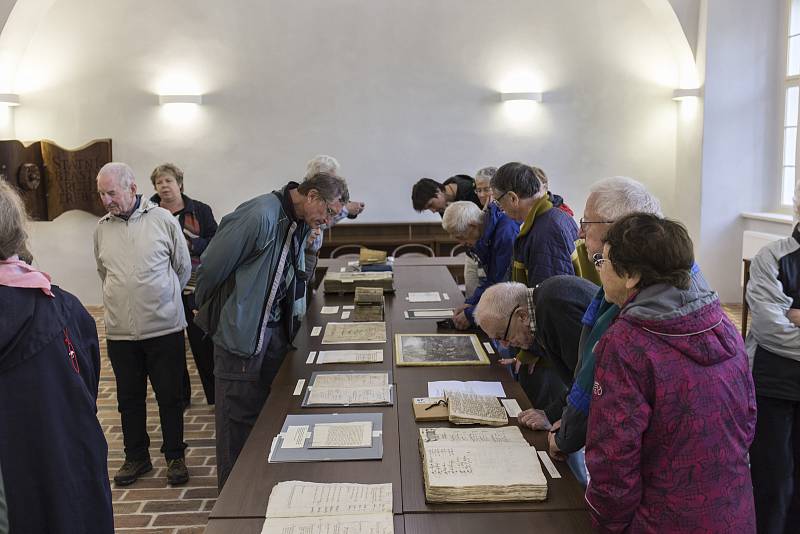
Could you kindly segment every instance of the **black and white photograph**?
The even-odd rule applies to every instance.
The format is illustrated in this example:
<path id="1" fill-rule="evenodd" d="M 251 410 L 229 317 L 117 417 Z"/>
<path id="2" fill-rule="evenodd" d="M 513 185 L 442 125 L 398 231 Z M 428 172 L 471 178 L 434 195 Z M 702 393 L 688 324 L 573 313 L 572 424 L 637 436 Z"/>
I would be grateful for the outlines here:
<path id="1" fill-rule="evenodd" d="M 429 365 L 433 366 L 452 365 L 488 365 L 490 362 L 477 337 L 472 334 L 395 334 L 395 343 L 396 363 L 400 366 L 422 366 Z"/>

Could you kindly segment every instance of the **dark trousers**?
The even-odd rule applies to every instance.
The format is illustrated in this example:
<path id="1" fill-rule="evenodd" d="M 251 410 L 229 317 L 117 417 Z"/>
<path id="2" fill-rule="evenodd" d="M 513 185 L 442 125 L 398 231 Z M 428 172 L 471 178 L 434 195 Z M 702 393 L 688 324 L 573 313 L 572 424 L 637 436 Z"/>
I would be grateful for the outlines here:
<path id="1" fill-rule="evenodd" d="M 278 371 L 288 349 L 288 343 L 282 327 L 268 328 L 262 352 L 250 359 L 242 359 L 228 352 L 219 346 L 215 346 L 215 374 L 216 396 L 215 414 L 218 487 L 222 489 L 257 419 L 270 392 L 272 382 Z"/>
<path id="2" fill-rule="evenodd" d="M 214 378 L 213 341 L 193 322 L 194 316 L 193 311 L 196 307 L 193 293 L 184 293 L 182 297 L 187 324 L 186 332 L 191 350 L 202 385 L 207 402 L 210 406 L 215 403 Z M 184 373 L 183 382 L 184 404 L 189 405 L 191 397 L 191 387 L 188 370 L 184 358 Z"/>
<path id="3" fill-rule="evenodd" d="M 149 457 L 150 439 L 146 430 L 146 401 L 148 376 L 155 393 L 159 409 L 163 443 L 161 450 L 167 460 L 183 458 L 186 445 L 183 440 L 182 376 L 185 365 L 185 343 L 183 331 L 139 341 L 107 340 L 108 351 L 116 379 L 118 404 L 122 425 L 126 460 L 141 460 Z"/>
<path id="4" fill-rule="evenodd" d="M 757 395 L 757 419 L 755 437 L 750 449 L 751 472 L 754 489 L 757 529 L 759 534 L 786 534 L 798 532 L 800 528 L 800 402 L 785 400 Z"/>

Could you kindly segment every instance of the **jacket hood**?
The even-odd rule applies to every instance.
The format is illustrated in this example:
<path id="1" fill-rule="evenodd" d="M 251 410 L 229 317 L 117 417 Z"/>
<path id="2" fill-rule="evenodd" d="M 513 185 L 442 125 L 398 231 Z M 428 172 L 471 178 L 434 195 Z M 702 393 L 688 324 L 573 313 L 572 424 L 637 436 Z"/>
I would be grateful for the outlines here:
<path id="1" fill-rule="evenodd" d="M 710 290 L 704 283 L 700 285 L 694 277 L 689 289 L 684 290 L 665 284 L 659 284 L 645 288 L 623 307 L 619 317 L 642 329 L 700 365 L 709 366 L 725 361 L 737 355 L 740 348 L 735 342 L 738 338 L 733 325 L 727 320 L 716 293 Z"/>
<path id="2" fill-rule="evenodd" d="M 64 294 L 55 286 L 51 287 L 56 298 L 47 297 L 40 289 L 0 286 L 0 310 L 5 310 L 0 316 L 0 375 L 6 371 L 34 355 L 44 346 L 50 343 L 63 329 L 68 315 L 64 309 L 67 304 Z"/>

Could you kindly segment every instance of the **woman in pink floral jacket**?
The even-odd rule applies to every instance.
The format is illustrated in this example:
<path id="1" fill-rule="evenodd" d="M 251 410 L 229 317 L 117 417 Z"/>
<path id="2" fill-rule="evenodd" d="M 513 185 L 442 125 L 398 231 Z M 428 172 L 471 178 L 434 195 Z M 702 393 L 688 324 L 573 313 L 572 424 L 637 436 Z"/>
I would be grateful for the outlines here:
<path id="1" fill-rule="evenodd" d="M 651 215 L 633 214 L 617 221 L 608 231 L 602 256 L 595 258 L 607 300 L 620 306 L 621 313 L 595 347 L 596 369 L 588 426 L 586 460 L 590 480 L 586 494 L 595 526 L 600 532 L 755 533 L 753 494 L 747 455 L 754 433 L 756 414 L 754 388 L 741 336 L 726 316 L 714 292 L 688 290 L 690 274 L 694 267 L 692 243 L 683 225 Z"/>

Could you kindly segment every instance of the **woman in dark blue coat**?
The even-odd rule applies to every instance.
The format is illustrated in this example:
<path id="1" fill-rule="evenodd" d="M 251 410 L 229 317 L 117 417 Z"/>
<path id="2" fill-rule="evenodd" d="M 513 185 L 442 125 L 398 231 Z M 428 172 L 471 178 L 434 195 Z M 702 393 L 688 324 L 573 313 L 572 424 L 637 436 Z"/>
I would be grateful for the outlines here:
<path id="1" fill-rule="evenodd" d="M 100 365 L 100 356 L 95 322 L 74 296 L 50 284 L 50 277 L 18 259 L 26 250 L 26 217 L 23 204 L 14 189 L 5 182 L 0 182 L 0 462 L 7 501 L 10 532 L 31 534 L 46 533 L 112 533 L 114 529 L 107 461 L 107 444 L 96 416 L 96 403 Z"/>

